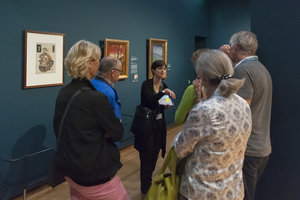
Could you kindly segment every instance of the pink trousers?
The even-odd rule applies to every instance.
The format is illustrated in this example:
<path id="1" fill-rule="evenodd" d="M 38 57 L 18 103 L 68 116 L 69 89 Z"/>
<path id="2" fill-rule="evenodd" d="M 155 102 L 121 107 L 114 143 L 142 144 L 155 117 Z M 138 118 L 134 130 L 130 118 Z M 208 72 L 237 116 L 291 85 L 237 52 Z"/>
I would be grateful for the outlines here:
<path id="1" fill-rule="evenodd" d="M 118 175 L 117 177 L 117 174 L 114 178 L 107 182 L 99 185 L 93 186 L 83 186 L 79 185 L 72 180 L 71 178 L 65 176 L 65 180 L 69 183 L 70 187 L 70 190 L 71 200 L 130 200 L 130 199 Z"/>

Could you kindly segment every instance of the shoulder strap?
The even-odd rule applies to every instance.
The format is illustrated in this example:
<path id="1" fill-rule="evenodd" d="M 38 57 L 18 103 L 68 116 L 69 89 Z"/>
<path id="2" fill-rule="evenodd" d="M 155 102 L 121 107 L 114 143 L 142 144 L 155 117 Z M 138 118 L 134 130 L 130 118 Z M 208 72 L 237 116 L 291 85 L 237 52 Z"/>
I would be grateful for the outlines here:
<path id="1" fill-rule="evenodd" d="M 83 91 L 85 91 L 89 89 L 90 88 L 85 87 L 83 88 L 82 88 L 75 92 L 70 99 L 66 107 L 63 115 L 62 118 L 61 122 L 59 126 L 57 141 L 57 144 L 61 143 L 60 142 L 61 135 L 62 129 L 63 124 L 68 111 L 72 101 L 73 101 L 73 99 Z"/>

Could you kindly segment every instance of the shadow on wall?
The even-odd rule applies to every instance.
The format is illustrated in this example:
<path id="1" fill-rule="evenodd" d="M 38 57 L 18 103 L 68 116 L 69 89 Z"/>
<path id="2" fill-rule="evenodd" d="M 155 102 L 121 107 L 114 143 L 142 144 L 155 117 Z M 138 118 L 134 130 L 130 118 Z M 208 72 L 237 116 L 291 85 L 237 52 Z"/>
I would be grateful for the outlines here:
<path id="1" fill-rule="evenodd" d="M 54 148 L 46 149 L 43 144 L 46 136 L 46 127 L 43 125 L 36 125 L 30 129 L 18 139 L 13 147 L 10 160 L 0 160 L 0 200 L 5 200 L 20 195 L 23 191 L 23 189 L 30 189 L 39 185 L 45 183 L 47 175 L 48 168 L 52 160 L 54 153 Z"/>

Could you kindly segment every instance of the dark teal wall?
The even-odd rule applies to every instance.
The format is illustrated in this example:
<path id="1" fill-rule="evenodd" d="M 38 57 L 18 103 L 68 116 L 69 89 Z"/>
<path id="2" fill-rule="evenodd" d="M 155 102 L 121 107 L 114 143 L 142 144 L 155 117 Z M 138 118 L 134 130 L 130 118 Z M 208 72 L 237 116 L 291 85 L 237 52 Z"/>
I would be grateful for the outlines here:
<path id="1" fill-rule="evenodd" d="M 273 80 L 273 96 L 271 126 L 271 130 L 272 152 L 269 163 L 259 186 L 258 195 L 258 200 L 279 200 L 283 199 L 290 200 L 296 200 L 300 199 L 300 159 L 299 140 L 300 142 L 299 120 L 300 106 L 299 108 L 300 91 L 299 87 L 300 83 L 300 62 L 299 58 L 300 46 L 300 15 L 299 11 L 300 5 L 300 1 L 296 0 L 283 1 L 279 0 L 251 0 L 251 30 L 257 34 L 259 42 L 258 54 L 261 60 L 269 70 Z"/>
<path id="2" fill-rule="evenodd" d="M 1 130 L 0 137 L 0 159 L 7 159 L 16 158 L 55 145 L 52 126 L 52 121 L 56 96 L 61 87 L 51 87 L 22 90 L 23 80 L 24 38 L 24 30 L 30 30 L 65 33 L 65 46 L 66 52 L 77 40 L 84 39 L 97 43 L 105 38 L 130 40 L 130 56 L 135 56 L 139 59 L 138 66 L 139 82 L 133 83 L 131 78 L 116 83 L 116 88 L 122 103 L 122 114 L 133 115 L 135 106 L 140 103 L 140 87 L 142 82 L 146 77 L 146 39 L 151 38 L 168 39 L 168 64 L 172 65 L 168 73 L 168 77 L 165 82 L 176 92 L 178 99 L 175 103 L 177 106 L 188 81 L 194 79 L 194 72 L 189 58 L 194 50 L 194 35 L 209 37 L 209 5 L 202 0 L 187 0 L 183 1 L 177 0 L 173 1 L 169 0 L 130 0 L 126 1 L 118 0 L 106 0 L 102 1 L 94 0 L 81 1 L 77 0 L 48 0 L 44 1 L 30 0 L 25 1 L 19 0 L 1 0 L 0 8 L 1 45 L 0 49 L 1 83 L 1 98 L 0 103 L 1 109 L 0 126 Z M 0 183 L 6 185 L 8 189 L 0 186 L 0 198 L 6 199 L 5 193 L 12 188 L 11 194 L 18 194 L 21 188 L 13 187 L 19 184 L 22 177 L 22 161 L 13 164 L 0 161 Z M 126 145 L 132 141 L 132 136 L 129 130 L 131 117 L 123 117 L 125 128 L 125 135 L 121 145 Z M 168 122 L 172 124 L 175 107 L 166 113 Z M 44 162 L 33 158 L 29 163 L 36 165 Z M 15 174 L 15 180 L 5 181 L 9 174 Z M 71 80 L 66 76 L 66 84 Z"/>
<path id="3" fill-rule="evenodd" d="M 250 0 L 210 0 L 211 5 L 210 30 L 210 48 L 218 48 L 222 45 L 227 43 L 232 35 L 236 32 L 243 30 L 250 31 Z"/>

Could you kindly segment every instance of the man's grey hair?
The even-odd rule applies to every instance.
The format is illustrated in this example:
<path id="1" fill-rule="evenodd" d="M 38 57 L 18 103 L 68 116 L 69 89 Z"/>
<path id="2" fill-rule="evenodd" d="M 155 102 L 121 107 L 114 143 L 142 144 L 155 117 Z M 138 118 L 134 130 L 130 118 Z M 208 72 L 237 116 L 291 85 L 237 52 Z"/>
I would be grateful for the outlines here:
<path id="1" fill-rule="evenodd" d="M 229 42 L 229 43 L 232 48 L 234 45 L 238 45 L 241 51 L 251 56 L 256 54 L 256 51 L 258 47 L 258 41 L 256 36 L 254 33 L 247 31 L 242 31 L 235 33 L 231 38 Z"/>
<path id="2" fill-rule="evenodd" d="M 118 59 L 110 56 L 106 56 L 102 58 L 100 62 L 100 66 L 98 72 L 101 74 L 106 74 L 110 72 L 111 70 L 116 69 L 117 69 L 117 67 L 120 62 Z"/>

